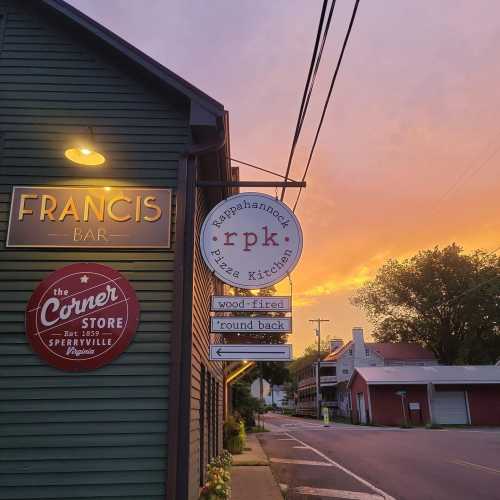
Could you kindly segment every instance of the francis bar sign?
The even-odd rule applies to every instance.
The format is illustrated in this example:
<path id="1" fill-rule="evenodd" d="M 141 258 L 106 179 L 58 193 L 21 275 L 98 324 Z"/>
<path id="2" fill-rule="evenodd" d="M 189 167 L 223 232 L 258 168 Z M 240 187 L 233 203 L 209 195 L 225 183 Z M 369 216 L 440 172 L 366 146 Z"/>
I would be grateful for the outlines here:
<path id="1" fill-rule="evenodd" d="M 12 193 L 9 223 L 6 247 L 73 247 L 96 248 L 170 248 L 171 189 L 145 188 L 98 187 L 73 187 L 15 186 Z"/>
<path id="2" fill-rule="evenodd" d="M 293 213 L 285 204 L 270 196 L 259 193 L 243 193 L 225 199 L 211 210 L 203 224 L 200 238 L 202 255 L 207 265 L 214 274 L 226 284 L 245 289 L 256 289 L 268 287 L 284 279 L 293 269 L 299 260 L 302 249 L 302 233 L 299 222 Z"/>
<path id="3" fill-rule="evenodd" d="M 54 272 L 39 284 L 28 302 L 26 313 L 26 333 L 30 343 L 37 354 L 52 366 L 67 371 L 79 371 L 96 369 L 110 362 L 122 353 L 131 341 L 139 322 L 139 304 L 134 290 L 125 278 L 117 271 L 107 266 L 90 263 L 79 263 L 66 266 Z"/>

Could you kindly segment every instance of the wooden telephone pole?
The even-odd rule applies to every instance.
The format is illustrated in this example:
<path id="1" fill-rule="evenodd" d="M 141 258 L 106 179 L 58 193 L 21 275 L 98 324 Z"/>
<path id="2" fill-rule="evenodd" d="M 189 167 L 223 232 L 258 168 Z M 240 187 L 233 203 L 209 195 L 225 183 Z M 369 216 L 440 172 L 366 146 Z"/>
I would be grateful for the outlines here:
<path id="1" fill-rule="evenodd" d="M 318 338 L 317 364 L 316 377 L 316 393 L 317 401 L 316 399 L 317 413 L 317 418 L 321 420 L 321 385 L 320 376 L 321 354 L 321 323 L 325 322 L 329 322 L 331 320 L 318 318 L 309 320 L 310 322 L 317 323 L 316 334 Z"/>

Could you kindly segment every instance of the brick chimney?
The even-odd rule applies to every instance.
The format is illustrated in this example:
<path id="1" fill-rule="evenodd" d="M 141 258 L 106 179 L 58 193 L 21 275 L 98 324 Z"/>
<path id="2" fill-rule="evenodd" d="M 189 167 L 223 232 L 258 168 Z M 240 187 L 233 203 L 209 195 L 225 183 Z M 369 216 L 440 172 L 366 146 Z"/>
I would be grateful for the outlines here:
<path id="1" fill-rule="evenodd" d="M 353 327 L 352 332 L 353 346 L 354 362 L 354 366 L 363 366 L 366 356 L 365 350 L 364 333 L 362 327 Z"/>
<path id="2" fill-rule="evenodd" d="M 333 339 L 331 340 L 330 341 L 330 352 L 332 353 L 336 351 L 341 348 L 344 344 L 344 341 L 341 339 Z"/>

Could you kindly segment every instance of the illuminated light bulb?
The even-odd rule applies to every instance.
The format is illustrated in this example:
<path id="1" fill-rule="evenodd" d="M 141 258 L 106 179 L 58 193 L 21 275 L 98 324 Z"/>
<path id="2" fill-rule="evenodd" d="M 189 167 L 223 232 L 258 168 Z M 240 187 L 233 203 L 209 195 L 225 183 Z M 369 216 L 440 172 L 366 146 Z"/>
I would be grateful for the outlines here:
<path id="1" fill-rule="evenodd" d="M 66 158 L 79 165 L 90 166 L 98 166 L 103 165 L 106 161 L 104 155 L 93 149 L 86 147 L 79 147 L 77 148 L 70 148 L 66 150 L 64 154 Z"/>

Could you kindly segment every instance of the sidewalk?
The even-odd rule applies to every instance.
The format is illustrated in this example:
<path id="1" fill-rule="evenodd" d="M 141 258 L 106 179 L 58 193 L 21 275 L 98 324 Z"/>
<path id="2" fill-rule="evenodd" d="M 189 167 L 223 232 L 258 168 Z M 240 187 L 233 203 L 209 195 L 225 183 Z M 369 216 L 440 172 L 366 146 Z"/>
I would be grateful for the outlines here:
<path id="1" fill-rule="evenodd" d="M 269 466 L 269 461 L 260 444 L 255 434 L 249 434 L 247 437 L 247 448 L 251 448 L 239 455 L 233 455 L 232 477 L 231 481 L 232 495 L 232 500 L 283 500 L 283 497 Z"/>

